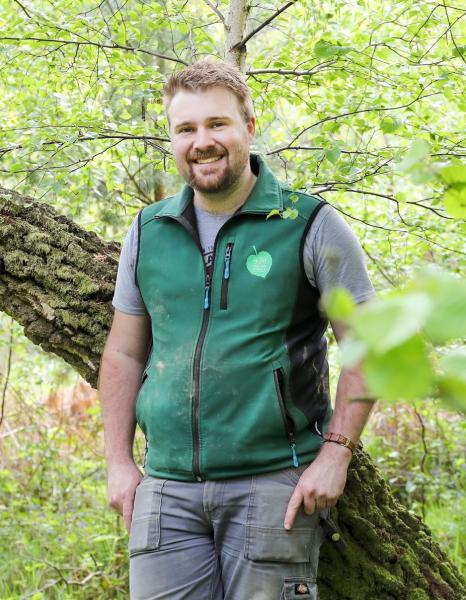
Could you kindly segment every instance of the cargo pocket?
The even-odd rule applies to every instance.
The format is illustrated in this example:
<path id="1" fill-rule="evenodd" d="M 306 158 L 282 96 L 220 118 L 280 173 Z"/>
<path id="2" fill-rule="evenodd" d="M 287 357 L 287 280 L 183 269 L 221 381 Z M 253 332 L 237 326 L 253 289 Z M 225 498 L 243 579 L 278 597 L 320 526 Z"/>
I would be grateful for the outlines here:
<path id="1" fill-rule="evenodd" d="M 132 518 L 129 540 L 129 553 L 131 557 L 141 553 L 156 551 L 159 547 L 160 543 L 160 516 L 162 496 L 162 489 L 166 480 L 145 476 L 141 481 L 136 490 Z"/>
<path id="2" fill-rule="evenodd" d="M 246 529 L 246 536 L 245 557 L 251 560 L 286 563 L 308 563 L 312 561 L 313 555 L 313 546 L 317 539 L 314 529 L 294 529 L 287 531 L 282 528 L 272 528 L 260 527 L 249 525 Z"/>
<path id="3" fill-rule="evenodd" d="M 293 528 L 289 531 L 284 529 L 283 522 L 287 506 L 296 484 L 290 477 L 288 468 L 281 471 L 254 477 L 251 493 L 247 522 L 245 526 L 245 536 L 244 557 L 252 561 L 273 562 L 297 566 L 292 568 L 290 574 L 297 573 L 305 574 L 311 581 L 315 581 L 322 534 L 319 519 L 319 514 L 307 515 L 300 509 Z"/>

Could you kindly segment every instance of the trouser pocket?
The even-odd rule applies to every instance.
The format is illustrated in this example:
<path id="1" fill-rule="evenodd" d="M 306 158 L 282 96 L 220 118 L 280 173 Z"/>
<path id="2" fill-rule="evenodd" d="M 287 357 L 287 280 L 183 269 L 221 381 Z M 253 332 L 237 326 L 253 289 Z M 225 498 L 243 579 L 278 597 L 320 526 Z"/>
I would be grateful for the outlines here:
<path id="1" fill-rule="evenodd" d="M 131 557 L 137 554 L 154 551 L 158 549 L 160 544 L 160 517 L 162 497 L 162 492 L 165 480 L 151 477 L 146 475 L 136 489 L 129 540 L 129 553 Z"/>
<path id="2" fill-rule="evenodd" d="M 320 546 L 322 541 L 322 532 L 319 521 L 320 517 L 318 512 L 307 516 L 301 508 L 298 514 L 293 529 L 289 531 L 284 529 L 284 518 L 288 503 L 295 487 L 295 483 L 291 480 L 287 470 L 254 477 L 245 535 L 244 557 L 252 561 L 294 564 L 303 564 L 302 573 L 307 573 L 308 581 L 315 581 Z"/>

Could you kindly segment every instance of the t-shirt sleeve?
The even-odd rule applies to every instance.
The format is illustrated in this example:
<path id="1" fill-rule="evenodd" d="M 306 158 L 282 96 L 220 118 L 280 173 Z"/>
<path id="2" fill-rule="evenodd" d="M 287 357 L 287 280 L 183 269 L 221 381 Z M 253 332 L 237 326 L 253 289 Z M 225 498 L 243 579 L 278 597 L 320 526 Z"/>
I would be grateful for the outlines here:
<path id="1" fill-rule="evenodd" d="M 311 284 L 318 289 L 321 295 L 336 287 L 343 287 L 351 293 L 356 303 L 364 302 L 373 296 L 375 292 L 368 276 L 364 254 L 358 239 L 341 215 L 331 205 L 325 205 L 318 213 L 306 237 L 303 253 L 304 267 L 308 278 Z"/>
<path id="2" fill-rule="evenodd" d="M 145 315 L 147 312 L 138 287 L 135 280 L 135 273 L 137 256 L 139 231 L 138 230 L 138 218 L 133 221 L 124 241 L 120 256 L 115 288 L 114 294 L 112 302 L 113 306 L 120 311 L 132 315 Z"/>

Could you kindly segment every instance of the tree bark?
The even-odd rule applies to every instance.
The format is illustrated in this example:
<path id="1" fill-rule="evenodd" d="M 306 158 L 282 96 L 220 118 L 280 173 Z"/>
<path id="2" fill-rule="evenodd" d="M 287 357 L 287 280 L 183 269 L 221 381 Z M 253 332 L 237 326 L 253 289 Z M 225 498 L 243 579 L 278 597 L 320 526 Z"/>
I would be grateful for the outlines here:
<path id="1" fill-rule="evenodd" d="M 49 207 L 17 193 L 0 188 L 0 308 L 24 326 L 26 335 L 45 350 L 59 355 L 92 384 L 96 385 L 99 360 L 112 317 L 111 301 L 119 251 L 117 244 L 103 242 L 94 234 L 84 230 Z M 347 547 L 346 552 L 340 552 L 335 542 L 327 541 L 323 546 L 319 570 L 319 582 L 322 600 L 425 600 L 432 599 L 461 600 L 466 597 L 466 585 L 457 569 L 433 540 L 429 530 L 420 519 L 396 501 L 367 454 L 359 448 L 352 462 L 344 495 L 335 511 L 335 516 Z"/>
<path id="2" fill-rule="evenodd" d="M 103 242 L 93 233 L 84 230 L 65 217 L 59 215 L 50 207 L 0 187 L 0 308 L 23 326 L 27 337 L 46 351 L 55 353 L 76 369 L 91 385 L 96 386 L 99 363 L 105 340 L 112 318 L 111 300 L 113 292 L 119 253 L 119 245 Z"/>
<path id="3" fill-rule="evenodd" d="M 243 72 L 246 70 L 246 45 L 241 43 L 244 37 L 250 6 L 249 0 L 231 0 L 229 10 L 225 26 L 225 61 L 237 67 Z"/>

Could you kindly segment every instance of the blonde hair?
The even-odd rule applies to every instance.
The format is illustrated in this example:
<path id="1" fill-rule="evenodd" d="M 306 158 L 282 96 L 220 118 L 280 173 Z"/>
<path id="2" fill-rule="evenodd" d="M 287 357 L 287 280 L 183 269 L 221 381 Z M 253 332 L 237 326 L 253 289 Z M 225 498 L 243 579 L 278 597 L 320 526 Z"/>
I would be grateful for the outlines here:
<path id="1" fill-rule="evenodd" d="M 215 62 L 211 60 L 203 60 L 193 64 L 182 70 L 171 75 L 163 89 L 163 102 L 167 113 L 171 102 L 174 97 L 179 91 L 184 90 L 195 92 L 199 90 L 203 91 L 212 87 L 224 87 L 231 91 L 236 97 L 238 101 L 240 109 L 245 121 L 248 122 L 254 115 L 254 110 L 250 90 L 246 83 L 244 75 L 235 66 L 222 62 Z"/>

